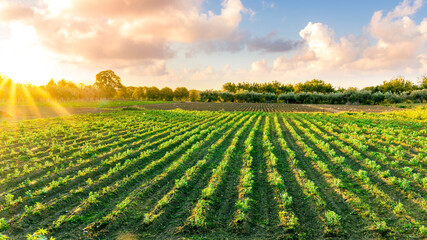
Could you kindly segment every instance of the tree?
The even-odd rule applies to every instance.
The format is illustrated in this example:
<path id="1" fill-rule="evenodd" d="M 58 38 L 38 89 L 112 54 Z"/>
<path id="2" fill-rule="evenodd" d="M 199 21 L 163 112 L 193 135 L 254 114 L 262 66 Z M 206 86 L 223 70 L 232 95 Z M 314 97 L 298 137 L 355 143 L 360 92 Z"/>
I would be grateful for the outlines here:
<path id="1" fill-rule="evenodd" d="M 121 83 L 121 78 L 115 74 L 112 70 L 107 70 L 99 72 L 96 76 L 96 81 L 94 85 L 96 87 L 102 91 L 104 93 L 105 97 L 110 98 L 114 96 L 117 90 L 123 87 Z"/>
<path id="2" fill-rule="evenodd" d="M 219 96 L 222 102 L 233 102 L 234 98 L 233 99 L 233 94 L 227 91 L 223 92 L 221 92 L 220 91 Z"/>
<path id="3" fill-rule="evenodd" d="M 156 87 L 155 86 L 147 88 L 145 93 L 146 97 L 150 100 L 158 100 L 160 96 L 160 90 Z"/>
<path id="4" fill-rule="evenodd" d="M 163 100 L 168 101 L 172 101 L 174 96 L 174 93 L 172 89 L 168 87 L 165 87 L 160 90 L 160 98 Z"/>
<path id="5" fill-rule="evenodd" d="M 236 84 L 230 82 L 226 82 L 228 83 L 223 84 L 222 89 L 225 91 L 233 93 L 236 93 L 237 89 L 238 91 Z"/>
<path id="6" fill-rule="evenodd" d="M 381 92 L 386 93 L 386 92 L 397 93 L 401 93 L 407 91 L 412 91 L 414 87 L 412 83 L 412 82 L 406 80 L 402 77 L 398 77 L 388 81 L 384 81 L 382 85 L 378 86 L 378 88 Z"/>
<path id="7" fill-rule="evenodd" d="M 314 93 L 312 92 L 325 93 L 334 92 L 334 89 L 331 84 L 327 83 L 326 83 L 322 80 L 314 79 L 310 81 L 306 81 L 305 83 L 300 83 L 296 84 L 294 88 L 296 93 L 305 92 L 309 92 Z"/>
<path id="8" fill-rule="evenodd" d="M 423 89 L 427 89 L 427 75 L 424 75 L 420 81 L 420 88 Z"/>
<path id="9" fill-rule="evenodd" d="M 183 87 L 179 87 L 175 89 L 174 94 L 174 95 L 176 99 L 181 101 L 186 100 L 187 100 L 189 96 L 189 92 L 187 88 Z"/>
<path id="10" fill-rule="evenodd" d="M 189 99 L 191 102 L 195 102 L 200 100 L 200 91 L 193 89 L 189 91 Z"/>
<path id="11" fill-rule="evenodd" d="M 219 93 L 215 91 L 211 90 L 206 90 L 201 92 L 200 93 L 200 100 L 203 102 L 215 102 L 219 100 Z"/>
<path id="12" fill-rule="evenodd" d="M 133 92 L 132 94 L 132 98 L 134 99 L 141 100 L 145 97 L 144 92 L 144 91 L 143 87 L 136 87 Z"/>
<path id="13" fill-rule="evenodd" d="M 118 99 L 124 100 L 130 98 L 130 93 L 132 92 L 128 91 L 127 87 L 121 87 L 123 88 L 118 89 L 115 96 L 116 96 L 117 100 Z"/>

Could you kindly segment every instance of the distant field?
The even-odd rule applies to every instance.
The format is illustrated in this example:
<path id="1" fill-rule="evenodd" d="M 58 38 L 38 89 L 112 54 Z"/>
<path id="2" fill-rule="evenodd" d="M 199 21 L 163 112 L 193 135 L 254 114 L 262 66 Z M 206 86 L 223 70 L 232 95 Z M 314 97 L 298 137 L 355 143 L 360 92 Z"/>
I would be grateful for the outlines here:
<path id="1" fill-rule="evenodd" d="M 175 109 L 179 109 L 195 111 L 242 111 L 255 112 L 259 111 L 264 112 L 329 112 L 333 113 L 346 111 L 357 112 L 379 112 L 394 111 L 400 109 L 391 106 L 371 105 L 338 105 L 316 104 L 296 104 L 274 103 L 223 103 L 201 102 L 173 102 L 175 103 L 155 104 L 144 106 L 143 107 L 147 109 L 168 110 Z"/>
<path id="2" fill-rule="evenodd" d="M 427 133 L 426 110 L 385 113 L 345 113 L 337 114 L 183 111 L 145 111 L 121 111 L 15 122 L 0 122 L 0 232 L 14 239 L 21 239 L 43 227 L 56 239 L 126 239 L 227 238 L 252 239 L 303 238 L 307 239 L 336 238 L 368 239 L 377 238 L 427 238 Z"/>
<path id="3" fill-rule="evenodd" d="M 118 107 L 138 105 L 156 104 L 165 103 L 174 103 L 171 101 L 133 101 L 113 100 L 105 100 L 101 101 L 73 101 L 55 102 L 37 103 L 39 102 L 33 103 L 37 106 L 55 106 L 59 104 L 63 107 L 72 108 L 101 108 Z M 8 106 L 11 105 L 7 102 L 0 102 L 0 106 Z M 24 102 L 20 104 L 16 104 L 16 106 L 26 106 L 29 104 L 26 102 Z"/>
<path id="4" fill-rule="evenodd" d="M 389 106 L 367 105 L 337 105 L 315 104 L 295 104 L 273 103 L 221 103 L 199 102 L 167 102 L 145 101 L 113 101 L 104 103 L 84 102 L 69 102 L 63 105 L 58 104 L 46 106 L 39 106 L 17 105 L 12 106 L 0 104 L 0 119 L 7 120 L 20 120 L 40 118 L 64 116 L 68 116 L 76 114 L 95 113 L 125 109 L 135 109 L 168 110 L 179 109 L 193 111 L 221 111 L 238 112 L 242 111 L 253 112 L 323 112 L 337 113 L 347 111 L 352 112 L 384 112 L 402 110 L 403 108 Z M 405 108 L 422 107 L 426 105 L 405 105 Z"/>

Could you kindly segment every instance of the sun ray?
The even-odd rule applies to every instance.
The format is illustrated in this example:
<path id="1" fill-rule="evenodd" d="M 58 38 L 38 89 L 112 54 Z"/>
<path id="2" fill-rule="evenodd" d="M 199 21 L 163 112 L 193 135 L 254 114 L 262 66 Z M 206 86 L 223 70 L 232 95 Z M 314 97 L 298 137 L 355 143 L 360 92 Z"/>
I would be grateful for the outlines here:
<path id="1" fill-rule="evenodd" d="M 67 110 L 66 108 L 65 108 L 52 97 L 49 92 L 46 91 L 40 88 L 37 88 L 37 89 L 42 96 L 48 100 L 51 105 L 52 103 L 52 109 L 56 112 L 58 116 L 66 116 L 71 115 Z"/>
<path id="2" fill-rule="evenodd" d="M 12 117 L 16 117 L 17 110 L 16 107 L 16 86 L 12 81 L 10 87 L 8 100 L 7 104 L 6 113 L 12 116 Z"/>
<path id="3" fill-rule="evenodd" d="M 0 91 L 3 89 L 6 84 L 8 80 L 9 79 L 1 75 L 0 76 L 0 81 L 1 79 L 0 86 Z"/>
<path id="4" fill-rule="evenodd" d="M 26 104 L 30 107 L 30 111 L 34 113 L 38 119 L 39 118 L 41 117 L 40 111 L 33 97 L 27 87 L 28 86 L 21 85 L 22 90 L 25 96 L 25 100 Z"/>

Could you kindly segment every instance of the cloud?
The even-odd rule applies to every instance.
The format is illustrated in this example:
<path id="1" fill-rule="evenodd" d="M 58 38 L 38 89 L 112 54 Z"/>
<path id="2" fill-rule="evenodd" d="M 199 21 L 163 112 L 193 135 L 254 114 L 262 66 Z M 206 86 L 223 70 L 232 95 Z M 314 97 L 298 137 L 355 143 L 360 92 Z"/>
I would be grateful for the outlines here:
<path id="1" fill-rule="evenodd" d="M 247 46 L 250 51 L 276 52 L 285 52 L 293 50 L 299 48 L 303 43 L 303 41 L 299 41 L 285 40 L 282 38 L 277 38 L 277 33 L 273 32 L 264 37 L 256 37 L 248 40 Z"/>
<path id="2" fill-rule="evenodd" d="M 206 53 L 208 54 L 220 52 L 228 52 L 235 53 L 244 50 L 246 45 L 246 42 L 250 35 L 246 32 L 235 31 L 226 38 L 221 40 L 205 41 L 188 46 L 187 52 L 186 53 L 186 57 L 192 57 L 200 53 Z"/>
<path id="3" fill-rule="evenodd" d="M 229 37 L 236 31 L 242 18 L 242 14 L 252 12 L 243 6 L 240 0 L 223 0 L 220 14 L 215 14 L 210 11 L 202 12 L 202 0 L 161 0 L 151 1 L 129 0 L 99 0 L 95 1 L 77 0 L 40 0 L 32 5 L 28 2 L 23 4 L 10 0 L 0 2 L 0 22 L 7 23 L 18 22 L 33 28 L 36 34 L 40 45 L 59 55 L 62 61 L 73 62 L 89 62 L 94 61 L 105 64 L 116 62 L 120 65 L 131 65 L 139 64 L 144 65 L 147 73 L 151 72 L 155 74 L 164 73 L 164 61 L 175 56 L 176 51 L 170 46 L 174 43 L 194 43 L 210 41 L 220 41 Z"/>
<path id="4" fill-rule="evenodd" d="M 270 71 L 270 68 L 267 63 L 265 59 L 262 59 L 262 60 L 254 62 L 251 65 L 251 72 L 258 73 L 265 73 Z"/>
<path id="5" fill-rule="evenodd" d="M 166 61 L 164 60 L 149 60 L 141 62 L 139 64 L 132 66 L 127 66 L 123 67 L 123 73 L 127 75 L 151 76 L 162 76 L 168 74 L 166 67 Z"/>
<path id="6" fill-rule="evenodd" d="M 34 12 L 32 8 L 29 7 L 22 4 L 12 2 L 4 1 L 5 2 L 0 2 L 0 21 L 4 21 L 21 20 L 30 18 L 34 16 Z"/>
<path id="7" fill-rule="evenodd" d="M 423 19 L 420 23 L 416 23 L 410 16 L 414 14 L 422 5 L 422 1 L 418 0 L 413 1 L 405 0 L 392 11 L 383 16 L 382 10 L 374 13 L 364 35 L 358 36 L 350 35 L 342 37 L 338 39 L 333 29 L 322 23 L 315 23 L 309 22 L 305 28 L 300 31 L 300 35 L 304 43 L 302 48 L 293 55 L 280 57 L 274 60 L 272 67 L 273 71 L 307 71 L 307 69 L 316 70 L 320 72 L 328 72 L 332 71 L 344 73 L 349 72 L 374 71 L 405 71 L 409 69 L 417 69 L 421 70 L 425 63 L 425 59 L 427 36 L 427 18 Z M 373 40 L 373 44 L 370 44 L 370 40 Z"/>
<path id="8" fill-rule="evenodd" d="M 225 39 L 217 41 L 207 41 L 203 42 L 190 46 L 186 55 L 188 57 L 192 57 L 198 53 L 206 53 L 229 52 L 233 53 L 241 51 L 246 49 L 249 51 L 254 52 L 259 51 L 265 53 L 269 53 L 278 52 L 282 53 L 287 52 L 298 49 L 302 46 L 304 42 L 303 40 L 299 41 L 286 40 L 282 38 L 278 38 L 276 32 L 272 32 L 265 36 L 261 37 L 252 37 L 250 33 L 241 31 L 235 31 Z"/>

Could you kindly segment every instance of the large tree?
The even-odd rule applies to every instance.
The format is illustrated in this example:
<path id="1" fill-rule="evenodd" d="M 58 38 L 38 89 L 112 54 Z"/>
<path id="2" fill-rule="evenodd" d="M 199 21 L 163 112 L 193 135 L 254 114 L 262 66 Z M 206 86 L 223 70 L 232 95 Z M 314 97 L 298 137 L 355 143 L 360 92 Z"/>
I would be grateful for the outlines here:
<path id="1" fill-rule="evenodd" d="M 296 84 L 294 88 L 296 93 L 305 92 L 310 92 L 325 93 L 334 92 L 334 89 L 331 84 L 327 83 L 326 83 L 322 80 L 314 79 L 310 81 L 306 81 L 305 83 L 300 83 Z"/>
<path id="2" fill-rule="evenodd" d="M 174 96 L 174 93 L 172 89 L 168 87 L 165 87 L 160 90 L 160 98 L 163 100 L 168 101 L 172 101 Z"/>
<path id="3" fill-rule="evenodd" d="M 378 89 L 383 92 L 401 93 L 407 91 L 411 91 L 415 88 L 414 87 L 413 83 L 407 80 L 406 80 L 402 77 L 398 77 L 393 79 L 392 79 L 389 81 L 384 81 L 383 84 L 378 86 Z"/>
<path id="4" fill-rule="evenodd" d="M 187 88 L 183 87 L 179 87 L 174 90 L 174 95 L 177 100 L 182 101 L 187 100 L 189 96 L 189 92 Z"/>
<path id="5" fill-rule="evenodd" d="M 150 100 L 159 100 L 160 96 L 160 90 L 156 87 L 155 86 L 147 88 L 145 93 L 146 97 Z"/>
<path id="6" fill-rule="evenodd" d="M 96 81 L 94 85 L 96 87 L 102 91 L 107 98 L 111 98 L 115 95 L 117 90 L 123 87 L 121 83 L 121 78 L 117 75 L 111 70 L 100 71 L 96 76 Z"/>

